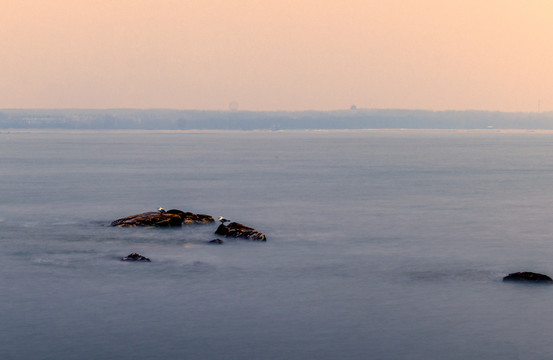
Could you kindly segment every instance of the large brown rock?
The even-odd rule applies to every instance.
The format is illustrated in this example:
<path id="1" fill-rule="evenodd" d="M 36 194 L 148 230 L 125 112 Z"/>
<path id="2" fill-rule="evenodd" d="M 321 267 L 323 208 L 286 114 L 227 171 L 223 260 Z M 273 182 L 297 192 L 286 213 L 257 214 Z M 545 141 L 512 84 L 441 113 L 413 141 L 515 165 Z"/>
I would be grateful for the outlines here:
<path id="1" fill-rule="evenodd" d="M 255 229 L 236 222 L 233 222 L 228 225 L 221 224 L 217 229 L 215 233 L 221 235 L 229 237 L 240 238 L 257 241 L 266 241 L 266 236 L 262 233 Z"/>
<path id="2" fill-rule="evenodd" d="M 174 209 L 172 209 L 167 211 L 168 214 L 172 214 L 180 216 L 183 218 L 183 223 L 188 225 L 195 224 L 202 224 L 213 223 L 214 221 L 213 217 L 209 215 L 201 214 L 195 214 L 191 212 L 184 212 L 180 210 Z"/>
<path id="3" fill-rule="evenodd" d="M 183 223 L 188 225 L 191 224 L 198 224 L 213 223 L 214 221 L 211 216 L 202 214 L 196 214 L 189 212 L 185 212 L 175 209 L 164 212 L 147 212 L 133 215 L 116 220 L 111 223 L 111 226 L 124 227 L 180 227 Z"/>

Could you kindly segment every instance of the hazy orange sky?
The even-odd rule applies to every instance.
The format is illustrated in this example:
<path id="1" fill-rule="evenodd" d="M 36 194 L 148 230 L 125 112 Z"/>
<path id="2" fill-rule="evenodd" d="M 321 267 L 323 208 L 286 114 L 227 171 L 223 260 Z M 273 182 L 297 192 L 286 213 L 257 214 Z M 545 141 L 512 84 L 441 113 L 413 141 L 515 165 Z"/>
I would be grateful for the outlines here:
<path id="1" fill-rule="evenodd" d="M 537 111 L 540 99 L 542 111 L 553 111 L 553 0 L 419 0 L 413 1 L 377 0 L 194 0 L 3 0 L 0 15 L 0 108 L 122 108 L 227 109 L 231 101 L 237 101 L 241 110 L 324 110 L 349 108 L 353 103 L 361 108 L 399 108 L 441 110 L 464 110 Z"/>

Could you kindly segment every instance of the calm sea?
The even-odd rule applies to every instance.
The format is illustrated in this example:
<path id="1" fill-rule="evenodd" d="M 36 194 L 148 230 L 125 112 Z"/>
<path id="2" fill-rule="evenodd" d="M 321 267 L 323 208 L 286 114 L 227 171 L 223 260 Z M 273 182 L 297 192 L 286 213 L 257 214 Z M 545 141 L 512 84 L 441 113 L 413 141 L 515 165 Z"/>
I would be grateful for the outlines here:
<path id="1" fill-rule="evenodd" d="M 553 274 L 553 132 L 451 131 L 277 131 L 273 132 L 51 131 L 4 131 L 0 132 L 0 294 L 0 359 L 509 359 L 550 359 L 553 355 L 553 286 L 524 285 L 501 282 L 503 275 L 524 270 Z M 108 227 L 111 220 L 162 207 L 226 217 L 265 232 L 267 243 L 228 240 L 222 245 L 209 245 L 216 225 L 184 227 L 180 229 L 125 229 Z M 150 258 L 152 263 L 126 263 L 118 259 L 134 251 Z"/>

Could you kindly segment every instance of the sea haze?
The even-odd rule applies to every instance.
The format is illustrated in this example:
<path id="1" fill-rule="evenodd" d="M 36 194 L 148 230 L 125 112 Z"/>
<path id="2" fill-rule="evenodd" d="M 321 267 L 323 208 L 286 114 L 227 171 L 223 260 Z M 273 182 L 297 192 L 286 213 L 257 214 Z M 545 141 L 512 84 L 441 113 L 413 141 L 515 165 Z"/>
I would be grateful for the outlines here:
<path id="1" fill-rule="evenodd" d="M 516 129 L 553 130 L 553 112 L 526 112 L 454 111 L 438 111 L 395 109 L 360 109 L 354 108 L 350 110 L 320 111 L 220 111 L 176 110 L 152 109 L 148 110 L 128 109 L 89 110 L 77 109 L 0 109 L 0 129 L 46 129 L 145 130 L 273 130 L 386 129 Z"/>
<path id="2" fill-rule="evenodd" d="M 1 130 L 0 135 L 0 236 L 1 246 L 0 359 L 487 359 L 547 359 L 553 354 L 553 344 L 548 337 L 553 331 L 553 287 L 502 283 L 504 274 L 526 270 L 553 274 L 552 218 L 553 132 L 381 130 L 375 131 L 139 131 Z M 155 211 L 159 206 L 225 217 L 254 227 L 267 235 L 267 243 L 228 240 L 222 245 L 207 245 L 217 225 L 193 226 L 177 229 L 126 229 L 109 227 L 111 220 L 144 211 Z M 152 263 L 129 263 L 118 260 L 134 251 L 150 258 Z"/>

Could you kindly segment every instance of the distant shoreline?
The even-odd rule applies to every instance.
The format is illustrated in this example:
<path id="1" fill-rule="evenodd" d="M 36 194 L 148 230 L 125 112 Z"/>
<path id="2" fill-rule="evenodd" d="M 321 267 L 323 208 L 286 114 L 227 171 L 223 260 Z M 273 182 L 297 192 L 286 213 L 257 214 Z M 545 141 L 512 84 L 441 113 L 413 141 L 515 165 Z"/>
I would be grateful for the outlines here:
<path id="1" fill-rule="evenodd" d="M 131 133 L 144 134 L 207 134 L 258 133 L 273 134 L 275 135 L 287 133 L 311 133 L 315 134 L 334 133 L 349 133 L 402 134 L 429 134 L 490 135 L 495 134 L 499 135 L 520 134 L 553 135 L 553 129 L 446 129 L 316 129 L 284 130 L 272 131 L 274 130 L 223 130 L 219 129 L 209 130 L 178 130 L 122 129 L 63 129 L 31 128 L 19 129 L 8 128 L 6 129 L 0 128 L 0 136 L 10 134 L 59 134 L 63 133 L 70 134 L 127 134 Z"/>
<path id="2" fill-rule="evenodd" d="M 368 109 L 329 111 L 298 111 L 294 112 L 280 111 L 263 112 L 247 111 L 148 110 L 119 109 L 103 110 L 56 109 L 52 110 L 12 109 L 0 110 L 0 129 L 130 130 L 269 130 L 273 131 L 286 130 L 352 130 L 383 129 L 486 130 L 553 130 L 553 112 L 535 113 L 514 113 L 483 111 L 435 111 L 413 110 Z"/>

